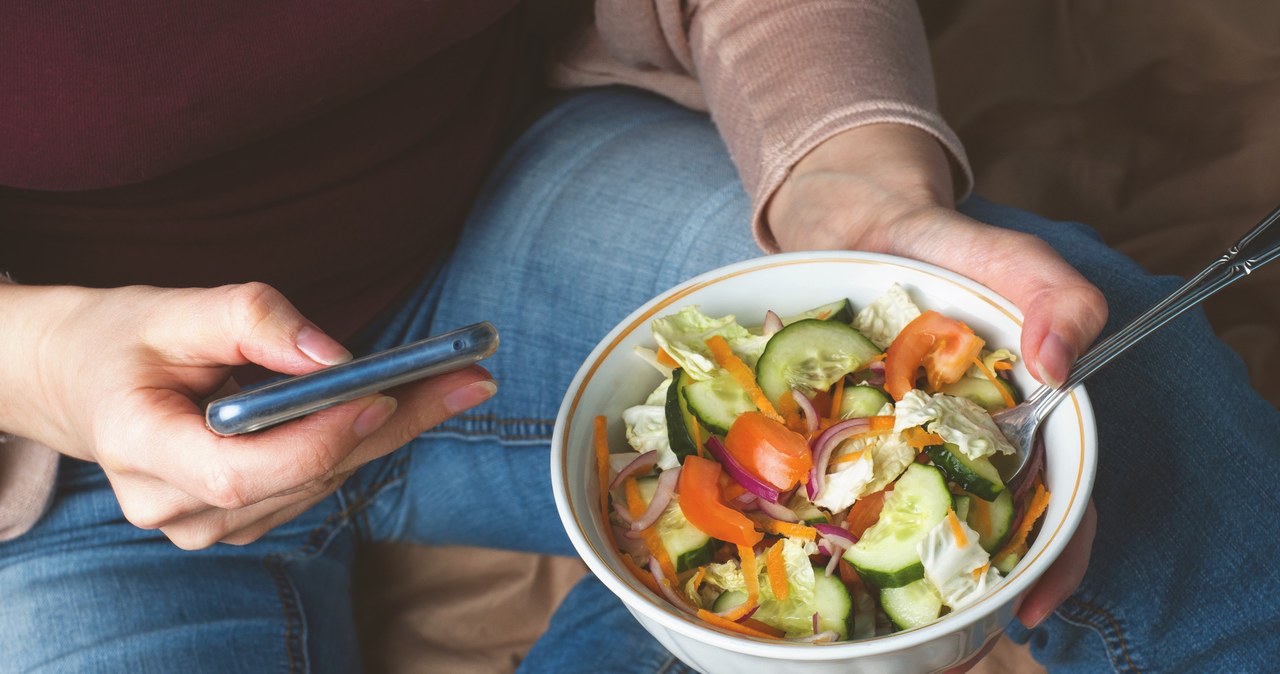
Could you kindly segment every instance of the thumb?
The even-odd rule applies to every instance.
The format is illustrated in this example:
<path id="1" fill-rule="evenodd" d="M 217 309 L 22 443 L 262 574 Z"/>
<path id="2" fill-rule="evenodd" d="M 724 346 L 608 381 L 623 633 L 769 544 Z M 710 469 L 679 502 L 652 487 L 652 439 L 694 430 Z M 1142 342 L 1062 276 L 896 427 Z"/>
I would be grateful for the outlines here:
<path id="1" fill-rule="evenodd" d="M 951 270 L 983 283 L 1010 300 L 1021 309 L 1025 317 L 1022 329 L 1021 348 L 1029 372 L 1043 383 L 1058 386 L 1063 382 L 1076 358 L 1085 351 L 1102 329 L 1107 316 L 1106 302 L 1101 292 L 1057 254 L 1047 243 L 1035 236 L 983 224 L 948 209 L 931 209 L 926 217 L 913 219 L 894 229 L 891 246 L 896 254 L 923 260 Z"/>
<path id="2" fill-rule="evenodd" d="M 348 350 L 309 321 L 277 290 L 263 283 L 247 283 L 216 288 L 180 291 L 171 296 L 166 308 L 151 320 L 144 331 L 144 341 L 174 365 L 205 366 L 256 364 L 277 372 L 300 374 L 348 361 L 352 356 Z"/>

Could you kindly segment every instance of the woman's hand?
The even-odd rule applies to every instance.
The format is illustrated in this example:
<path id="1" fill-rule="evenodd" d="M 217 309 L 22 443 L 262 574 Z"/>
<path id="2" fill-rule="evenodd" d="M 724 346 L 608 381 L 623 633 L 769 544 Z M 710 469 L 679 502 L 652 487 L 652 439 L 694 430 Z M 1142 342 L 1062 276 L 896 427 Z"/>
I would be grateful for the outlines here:
<path id="1" fill-rule="evenodd" d="M 1029 371 L 1042 382 L 1057 385 L 1064 381 L 1073 361 L 1096 338 L 1106 320 L 1107 310 L 1104 296 L 1039 238 L 977 222 L 953 210 L 951 170 L 941 146 L 926 132 L 903 124 L 875 124 L 856 128 L 828 139 L 800 162 L 769 203 L 765 219 L 782 250 L 851 249 L 897 255 L 932 263 L 983 283 L 1014 302 L 1024 314 L 1021 350 Z M 1018 611 L 1019 620 L 1034 628 L 1080 585 L 1090 554 L 1097 519 L 1091 503 L 1085 518 L 1063 554 L 1030 591 Z"/>
<path id="2" fill-rule="evenodd" d="M 426 429 L 489 398 L 495 389 L 487 373 L 479 366 L 398 388 L 393 398 L 379 394 L 339 405 L 282 426 L 249 435 L 221 439 L 205 428 L 202 401 L 233 389 L 231 366 L 253 363 L 285 374 L 302 374 L 349 359 L 351 354 L 301 316 L 281 294 L 260 283 L 209 289 L 163 289 L 140 287 L 103 290 L 63 287 L 0 286 L 7 328 L 0 336 L 0 428 L 41 442 L 68 455 L 101 464 L 128 519 L 138 527 L 162 530 L 176 545 L 193 550 L 218 542 L 249 543 L 329 495 L 359 466 L 395 450 Z"/>

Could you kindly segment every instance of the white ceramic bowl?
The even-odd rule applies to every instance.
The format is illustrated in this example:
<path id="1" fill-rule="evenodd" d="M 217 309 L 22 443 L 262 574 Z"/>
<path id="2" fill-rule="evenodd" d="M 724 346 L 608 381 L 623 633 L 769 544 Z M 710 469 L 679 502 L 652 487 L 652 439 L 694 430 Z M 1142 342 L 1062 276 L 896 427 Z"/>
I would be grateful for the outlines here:
<path id="1" fill-rule="evenodd" d="M 860 309 L 897 281 L 923 306 L 964 321 L 991 345 L 1018 350 L 1022 314 L 1008 301 L 971 280 L 927 264 L 889 256 L 851 252 L 782 254 L 734 264 L 703 274 L 652 299 L 618 324 L 595 348 L 576 375 L 562 403 L 553 435 L 551 469 L 554 494 L 563 523 L 581 557 L 649 632 L 685 663 L 707 674 L 781 671 L 785 668 L 810 672 L 937 672 L 967 661 L 1010 622 L 1022 597 L 1062 551 L 1083 516 L 1094 476 L 1096 457 L 1095 421 L 1084 389 L 1078 389 L 1045 421 L 1046 485 L 1052 495 L 1042 528 L 1027 555 L 999 587 L 977 602 L 922 628 L 861 641 L 818 645 L 790 643 L 744 637 L 717 629 L 689 616 L 649 591 L 625 569 L 603 533 L 592 441 L 592 419 L 599 414 L 608 417 L 612 451 L 627 450 L 621 411 L 644 400 L 661 378 L 632 352 L 634 345 L 654 346 L 649 321 L 692 304 L 711 315 L 735 314 L 748 324 L 769 309 L 786 316 L 847 296 Z M 1037 385 L 1019 362 L 1012 375 L 1024 395 Z"/>

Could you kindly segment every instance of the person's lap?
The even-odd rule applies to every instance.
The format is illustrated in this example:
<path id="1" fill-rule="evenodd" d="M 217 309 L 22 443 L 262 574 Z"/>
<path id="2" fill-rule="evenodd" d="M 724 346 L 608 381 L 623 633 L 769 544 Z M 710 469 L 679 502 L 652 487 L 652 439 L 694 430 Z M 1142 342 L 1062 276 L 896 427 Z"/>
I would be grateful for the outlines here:
<path id="1" fill-rule="evenodd" d="M 495 171 L 453 256 L 370 346 L 386 346 L 483 319 L 495 322 L 504 341 L 488 364 L 500 384 L 497 398 L 360 471 L 337 495 L 254 545 L 185 554 L 155 533 L 134 530 L 121 516 L 99 471 L 82 464 L 64 472 L 54 510 L 27 536 L 0 546 L 0 652 L 18 654 L 7 664 L 93 669 L 348 670 L 359 663 L 350 617 L 348 573 L 355 547 L 368 539 L 471 544 L 572 555 L 550 497 L 547 445 L 560 399 L 579 363 L 613 324 L 655 293 L 704 270 L 759 254 L 749 236 L 747 198 L 714 129 L 705 117 L 644 94 L 608 89 L 570 97 L 526 132 Z M 1240 364 L 1197 318 L 1183 320 L 1142 351 L 1100 373 L 1089 387 L 1100 417 L 1099 532 L 1092 569 L 1081 592 L 1031 637 L 1035 653 L 1048 662 L 1088 669 L 1128 663 L 1151 669 L 1184 655 L 1163 632 L 1179 633 L 1182 647 L 1226 651 L 1230 637 L 1276 625 L 1274 540 L 1251 531 L 1277 502 L 1259 483 L 1275 479 L 1275 449 L 1241 447 L 1250 438 L 1275 440 L 1276 411 L 1248 392 Z M 571 594 L 524 666 L 536 671 L 656 671 L 673 663 L 596 580 L 589 577 Z M 1107 293 L 1116 320 L 1130 315 L 1169 288 L 1169 279 L 1153 279 L 1095 239 L 1087 229 L 972 200 L 961 209 L 980 219 L 1041 234 Z M 1243 588 L 1250 592 L 1216 591 L 1219 612 L 1191 592 L 1192 587 Z"/>

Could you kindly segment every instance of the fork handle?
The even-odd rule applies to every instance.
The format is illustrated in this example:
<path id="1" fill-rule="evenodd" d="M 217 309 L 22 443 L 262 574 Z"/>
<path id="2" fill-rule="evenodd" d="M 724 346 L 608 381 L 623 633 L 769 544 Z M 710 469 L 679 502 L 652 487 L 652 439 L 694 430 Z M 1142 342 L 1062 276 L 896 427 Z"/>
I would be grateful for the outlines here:
<path id="1" fill-rule="evenodd" d="M 1075 387 L 1098 369 L 1159 328 L 1225 287 L 1244 277 L 1280 256 L 1280 227 L 1275 226 L 1280 219 L 1280 208 L 1277 208 L 1248 232 L 1209 266 L 1161 301 L 1137 317 L 1123 328 L 1090 349 L 1075 363 L 1063 385 L 1056 389 L 1045 385 L 1032 393 L 1027 400 L 1042 412 L 1037 415 L 1042 417 Z M 1040 400 L 1052 397 L 1041 406 Z"/>

